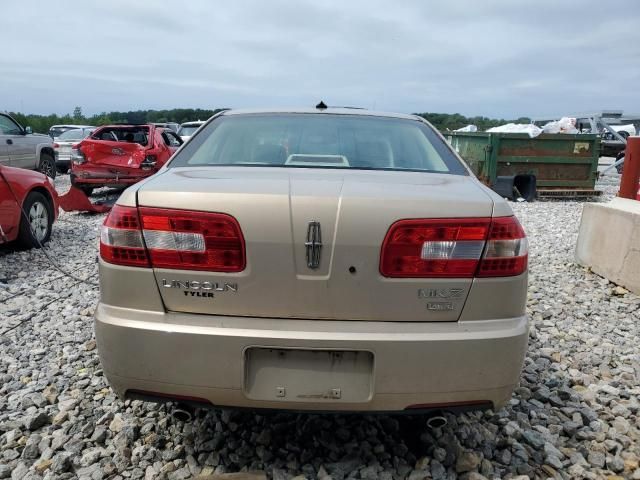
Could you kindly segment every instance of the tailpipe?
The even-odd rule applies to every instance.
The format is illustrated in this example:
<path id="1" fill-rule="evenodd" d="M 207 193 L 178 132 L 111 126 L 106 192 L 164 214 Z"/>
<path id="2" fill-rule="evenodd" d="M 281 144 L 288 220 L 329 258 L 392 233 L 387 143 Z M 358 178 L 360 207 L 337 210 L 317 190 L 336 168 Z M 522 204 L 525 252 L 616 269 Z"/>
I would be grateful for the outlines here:
<path id="1" fill-rule="evenodd" d="M 448 420 L 447 419 L 444 415 L 439 413 L 440 414 L 435 414 L 430 416 L 426 421 L 427 426 L 431 429 L 442 428 L 448 424 Z"/>
<path id="2" fill-rule="evenodd" d="M 185 404 L 179 404 L 171 410 L 171 415 L 174 419 L 178 421 L 187 423 L 192 421 L 193 417 L 193 408 Z"/>

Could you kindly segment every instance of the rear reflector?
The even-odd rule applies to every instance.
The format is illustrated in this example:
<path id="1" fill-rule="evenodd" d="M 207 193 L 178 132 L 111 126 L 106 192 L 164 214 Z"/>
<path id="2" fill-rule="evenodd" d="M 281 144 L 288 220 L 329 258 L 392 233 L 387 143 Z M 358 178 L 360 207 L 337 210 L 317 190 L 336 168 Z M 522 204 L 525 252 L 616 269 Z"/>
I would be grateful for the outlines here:
<path id="1" fill-rule="evenodd" d="M 471 278 L 475 276 L 489 277 L 518 275 L 527 270 L 527 241 L 523 230 L 515 217 L 493 218 L 433 219 L 402 220 L 393 224 L 386 235 L 381 251 L 380 270 L 382 276 L 396 278 Z"/>
<path id="2" fill-rule="evenodd" d="M 169 209 L 124 207 L 116 205 L 109 214 L 102 228 L 100 249 L 103 260 L 110 263 L 133 266 L 151 266 L 157 268 L 230 272 L 243 271 L 246 265 L 244 239 L 238 223 L 234 218 L 226 214 Z"/>

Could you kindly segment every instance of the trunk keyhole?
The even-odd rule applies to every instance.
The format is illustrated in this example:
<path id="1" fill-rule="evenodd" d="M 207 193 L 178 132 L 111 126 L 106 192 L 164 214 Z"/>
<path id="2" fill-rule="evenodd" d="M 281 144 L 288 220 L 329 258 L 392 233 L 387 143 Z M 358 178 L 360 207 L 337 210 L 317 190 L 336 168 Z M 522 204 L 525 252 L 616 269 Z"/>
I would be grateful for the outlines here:
<path id="1" fill-rule="evenodd" d="M 356 269 L 354 266 L 350 266 L 349 269 L 348 269 L 351 274 L 355 274 L 357 270 Z"/>

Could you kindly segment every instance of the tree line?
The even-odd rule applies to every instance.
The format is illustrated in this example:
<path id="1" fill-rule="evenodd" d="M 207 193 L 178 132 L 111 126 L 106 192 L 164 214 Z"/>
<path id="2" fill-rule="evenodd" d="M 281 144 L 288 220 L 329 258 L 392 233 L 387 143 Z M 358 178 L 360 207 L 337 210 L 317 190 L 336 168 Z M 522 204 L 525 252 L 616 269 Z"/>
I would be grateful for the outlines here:
<path id="1" fill-rule="evenodd" d="M 479 131 L 484 131 L 490 128 L 509 123 L 522 123 L 527 124 L 531 123 L 530 118 L 522 117 L 510 120 L 500 119 L 494 119 L 481 116 L 467 117 L 457 113 L 453 114 L 439 113 L 419 113 L 415 114 L 424 118 L 431 123 L 434 127 L 443 132 L 454 130 L 464 127 L 471 124 L 477 126 Z"/>
<path id="2" fill-rule="evenodd" d="M 69 124 L 98 126 L 112 124 L 134 124 L 174 122 L 180 124 L 188 121 L 205 120 L 224 109 L 195 109 L 183 108 L 167 110 L 142 110 L 122 112 L 104 112 L 89 116 L 83 115 L 81 107 L 76 107 L 72 114 L 60 115 L 55 114 L 45 115 L 25 114 L 17 112 L 8 112 L 23 126 L 30 126 L 34 132 L 47 133 L 52 125 Z"/>
<path id="3" fill-rule="evenodd" d="M 24 126 L 31 126 L 34 132 L 47 133 L 50 127 L 57 124 L 73 124 L 92 125 L 96 126 L 121 123 L 132 124 L 173 122 L 178 123 L 197 120 L 205 120 L 224 109 L 197 109 L 181 108 L 166 110 L 142 110 L 122 112 L 104 112 L 89 116 L 83 115 L 81 107 L 75 107 L 73 113 L 64 115 L 51 114 L 47 115 L 39 115 L 10 112 L 13 117 Z M 441 131 L 455 130 L 470 124 L 476 125 L 480 132 L 492 127 L 508 123 L 530 123 L 530 118 L 522 117 L 514 120 L 496 119 L 481 116 L 469 117 L 460 114 L 434 113 L 425 112 L 416 114 L 426 119 Z"/>

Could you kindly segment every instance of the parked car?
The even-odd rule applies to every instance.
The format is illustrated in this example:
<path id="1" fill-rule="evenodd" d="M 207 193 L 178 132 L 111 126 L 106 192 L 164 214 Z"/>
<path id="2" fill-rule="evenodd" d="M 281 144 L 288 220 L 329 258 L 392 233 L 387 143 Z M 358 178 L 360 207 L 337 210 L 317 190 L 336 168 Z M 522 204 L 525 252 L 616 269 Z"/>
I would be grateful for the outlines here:
<path id="1" fill-rule="evenodd" d="M 220 406 L 327 411 L 410 411 L 498 408 L 507 402 L 519 381 L 527 344 L 529 322 L 525 312 L 527 284 L 527 239 L 508 203 L 477 180 L 436 129 L 420 117 L 345 109 L 305 109 L 281 111 L 226 111 L 213 117 L 156 175 L 125 190 L 102 226 L 100 245 L 101 299 L 96 311 L 95 332 L 104 373 L 120 397 L 188 401 Z"/>
<path id="2" fill-rule="evenodd" d="M 157 127 L 162 128 L 168 129 L 174 132 L 177 132 L 179 128 L 179 124 L 174 122 L 169 122 L 165 123 L 151 123 L 151 125 L 153 125 Z"/>
<path id="3" fill-rule="evenodd" d="M 131 185 L 151 175 L 164 165 L 171 156 L 183 142 L 175 132 L 152 125 L 112 125 L 98 128 L 87 138 L 72 147 L 71 154 L 71 183 L 89 195 L 95 187 L 109 186 L 120 187 Z"/>
<path id="4" fill-rule="evenodd" d="M 198 129 L 202 125 L 206 122 L 202 121 L 193 121 L 191 122 L 186 122 L 181 124 L 179 130 L 178 128 L 177 134 L 181 137 L 183 141 L 187 141 Z"/>
<path id="5" fill-rule="evenodd" d="M 42 173 L 0 165 L 0 244 L 16 241 L 27 247 L 38 248 L 50 239 L 53 223 L 58 214 L 57 194 L 51 179 Z"/>
<path id="6" fill-rule="evenodd" d="M 95 128 L 94 126 L 82 125 L 77 125 L 70 124 L 66 125 L 54 125 L 50 127 L 49 131 L 49 135 L 54 141 L 63 133 L 69 130 Z"/>
<path id="7" fill-rule="evenodd" d="M 55 179 L 56 171 L 53 144 L 50 138 L 46 135 L 34 134 L 29 126 L 23 127 L 7 113 L 0 113 L 0 164 L 13 167 L 37 170 Z"/>
<path id="8" fill-rule="evenodd" d="M 626 143 L 615 137 L 610 131 L 604 130 L 601 134 L 601 147 L 600 151 L 602 156 L 615 157 L 618 159 L 624 156 L 624 151 L 626 147 Z M 636 135 L 635 125 L 631 124 L 626 125 L 612 125 L 611 128 L 617 132 L 625 141 L 629 136 Z"/>
<path id="9" fill-rule="evenodd" d="M 94 131 L 96 127 L 87 127 L 85 128 L 72 129 L 64 132 L 57 137 L 53 145 L 55 156 L 56 167 L 59 172 L 65 173 L 69 172 L 71 160 L 71 152 L 72 146 L 76 144 L 88 136 Z"/>

